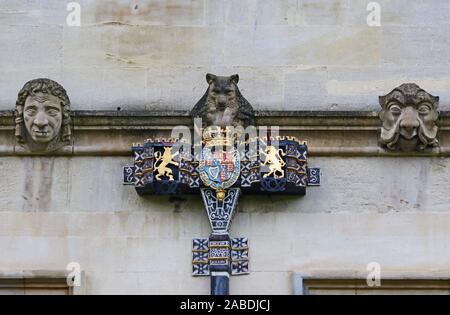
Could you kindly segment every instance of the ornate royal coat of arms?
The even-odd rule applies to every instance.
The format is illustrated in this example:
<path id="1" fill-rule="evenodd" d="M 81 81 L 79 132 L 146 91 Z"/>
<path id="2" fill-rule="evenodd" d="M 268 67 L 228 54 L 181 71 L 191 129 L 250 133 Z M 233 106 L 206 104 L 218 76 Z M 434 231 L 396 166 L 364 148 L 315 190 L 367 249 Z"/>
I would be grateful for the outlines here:
<path id="1" fill-rule="evenodd" d="M 148 139 L 142 144 L 135 144 L 132 149 L 135 157 L 134 166 L 126 167 L 124 171 L 125 183 L 133 184 L 140 195 L 161 194 L 165 195 L 188 194 L 201 194 L 210 223 L 212 232 L 209 238 L 194 238 L 192 250 L 192 275 L 197 276 L 212 276 L 212 288 L 218 288 L 228 281 L 217 273 L 226 273 L 232 275 L 240 275 L 249 273 L 249 256 L 248 239 L 244 237 L 230 238 L 229 231 L 240 194 L 287 194 L 304 195 L 307 186 L 320 184 L 319 168 L 307 168 L 307 144 L 293 137 L 259 137 L 248 139 L 244 146 L 226 131 L 221 128 L 203 132 L 202 142 L 183 146 L 178 139 Z"/>
<path id="2" fill-rule="evenodd" d="M 199 175 L 204 185 L 215 190 L 218 195 L 218 198 L 223 197 L 222 193 L 236 183 L 240 174 L 240 162 L 239 153 L 234 149 L 230 151 L 220 150 L 213 152 L 206 146 L 203 150 L 201 159 L 199 163 Z"/>
<path id="3" fill-rule="evenodd" d="M 194 123 L 194 135 L 192 140 L 189 132 L 182 132 L 183 139 L 164 138 L 148 139 L 142 144 L 133 144 L 134 165 L 124 167 L 124 183 L 134 185 L 139 195 L 165 195 L 200 194 L 211 226 L 211 233 L 208 238 L 194 238 L 192 244 L 192 276 L 211 276 L 211 295 L 223 295 L 229 293 L 229 276 L 249 274 L 249 241 L 247 237 L 230 237 L 229 232 L 240 194 L 287 195 L 304 195 L 308 186 L 320 185 L 320 168 L 308 168 L 307 159 L 308 148 L 306 142 L 290 136 L 281 137 L 264 127 L 256 131 L 253 107 L 241 94 L 237 86 L 239 75 L 224 77 L 207 74 L 206 79 L 209 86 L 204 96 L 195 106 L 191 113 Z M 180 133 L 172 130 L 172 134 L 179 135 Z"/>

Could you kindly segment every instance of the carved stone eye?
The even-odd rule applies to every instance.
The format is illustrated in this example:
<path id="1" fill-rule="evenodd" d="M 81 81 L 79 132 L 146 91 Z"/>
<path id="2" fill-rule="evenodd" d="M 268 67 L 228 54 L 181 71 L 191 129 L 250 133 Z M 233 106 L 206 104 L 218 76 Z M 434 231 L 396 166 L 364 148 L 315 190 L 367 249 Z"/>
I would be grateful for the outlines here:
<path id="1" fill-rule="evenodd" d="M 419 114 L 425 115 L 429 113 L 431 110 L 431 106 L 428 104 L 421 104 L 418 109 Z"/>
<path id="2" fill-rule="evenodd" d="M 51 116 L 57 116 L 59 113 L 59 111 L 55 109 L 50 109 L 45 112 L 47 113 Z"/>
<path id="3" fill-rule="evenodd" d="M 379 97 L 379 102 L 382 109 L 378 114 L 382 124 L 379 140 L 380 146 L 389 151 L 418 152 L 430 151 L 435 152 L 439 147 L 438 131 L 439 105 L 439 97 L 430 94 L 423 90 L 416 83 L 404 83 L 396 88 L 386 95 Z"/>
<path id="4" fill-rule="evenodd" d="M 38 110 L 34 107 L 29 107 L 25 109 L 25 111 L 29 116 L 33 116 L 36 115 L 37 111 Z"/>
<path id="5" fill-rule="evenodd" d="M 400 106 L 395 104 L 395 103 L 389 106 L 389 110 L 392 114 L 397 115 L 401 114 L 401 110 L 402 111 Z"/>

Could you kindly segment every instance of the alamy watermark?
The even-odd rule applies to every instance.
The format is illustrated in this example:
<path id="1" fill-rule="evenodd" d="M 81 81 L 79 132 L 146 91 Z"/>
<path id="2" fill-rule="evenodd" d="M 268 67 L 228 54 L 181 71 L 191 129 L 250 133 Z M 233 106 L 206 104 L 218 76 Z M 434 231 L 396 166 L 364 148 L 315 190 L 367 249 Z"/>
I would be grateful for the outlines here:
<path id="1" fill-rule="evenodd" d="M 265 153 L 269 146 L 275 150 L 279 150 L 279 126 L 260 126 L 256 127 L 252 125 L 246 127 L 238 126 L 228 126 L 224 127 L 214 126 L 209 126 L 202 129 L 202 118 L 194 118 L 194 135 L 192 135 L 191 129 L 187 126 L 177 126 L 172 129 L 170 137 L 177 140 L 175 152 L 181 148 L 182 152 L 185 152 L 185 157 L 189 158 L 192 146 L 194 158 L 200 156 L 207 151 L 221 151 L 229 153 L 233 151 L 237 150 L 241 157 L 252 162 L 257 161 L 259 155 L 255 154 L 246 154 L 246 152 L 261 152 Z M 202 145 L 209 142 L 214 144 L 206 146 Z M 179 155 L 173 157 L 179 162 Z M 262 160 L 264 161 L 264 154 L 262 154 Z M 260 141 L 253 141 L 256 139 Z"/>
<path id="2" fill-rule="evenodd" d="M 368 26 L 371 27 L 380 27 L 381 25 L 381 7 L 379 3 L 377 2 L 369 2 L 367 5 L 366 10 L 370 12 L 367 17 L 366 21 Z"/>
<path id="3" fill-rule="evenodd" d="M 67 15 L 66 20 L 66 24 L 71 27 L 76 26 L 80 26 L 81 24 L 81 5 L 77 2 L 71 2 L 67 4 L 66 8 L 70 13 Z"/>
<path id="4" fill-rule="evenodd" d="M 66 282 L 69 287 L 80 287 L 81 285 L 81 265 L 77 262 L 71 262 L 66 266 L 66 270 L 70 272 L 66 275 Z"/>
<path id="5" fill-rule="evenodd" d="M 380 287 L 381 285 L 381 265 L 377 262 L 371 262 L 367 264 L 366 269 L 369 273 L 367 275 L 366 280 L 367 286 L 372 287 Z"/>

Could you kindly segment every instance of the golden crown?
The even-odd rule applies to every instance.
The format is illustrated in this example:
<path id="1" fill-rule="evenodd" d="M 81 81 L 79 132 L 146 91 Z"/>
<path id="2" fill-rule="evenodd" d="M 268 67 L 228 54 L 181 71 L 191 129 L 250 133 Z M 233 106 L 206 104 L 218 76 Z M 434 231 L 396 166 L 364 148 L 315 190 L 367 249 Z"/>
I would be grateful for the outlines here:
<path id="1" fill-rule="evenodd" d="M 235 141 L 237 137 L 234 128 L 222 128 L 218 126 L 210 126 L 202 129 L 203 138 L 203 143 L 208 146 L 229 146 L 234 145 Z"/>

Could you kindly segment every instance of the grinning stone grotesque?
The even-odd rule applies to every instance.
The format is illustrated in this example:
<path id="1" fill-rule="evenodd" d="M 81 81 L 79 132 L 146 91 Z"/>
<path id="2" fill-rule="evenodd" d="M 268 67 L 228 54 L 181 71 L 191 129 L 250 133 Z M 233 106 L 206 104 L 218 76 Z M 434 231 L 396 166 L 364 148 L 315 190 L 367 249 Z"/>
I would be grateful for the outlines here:
<path id="1" fill-rule="evenodd" d="M 389 150 L 396 151 L 424 151 L 422 150 L 437 148 L 439 145 L 437 138 L 438 129 L 437 122 L 439 115 L 438 105 L 439 97 L 433 96 L 422 89 L 417 85 L 413 83 L 407 83 L 401 85 L 386 95 L 378 97 L 382 109 L 379 115 L 382 122 L 380 141 L 381 145 Z"/>
<path id="2" fill-rule="evenodd" d="M 198 117 L 202 118 L 203 126 L 218 126 L 222 127 L 231 126 L 235 127 L 240 126 L 245 128 L 250 125 L 254 125 L 254 112 L 252 107 L 248 101 L 241 94 L 237 86 L 239 79 L 237 74 L 229 76 L 218 76 L 207 73 L 206 80 L 209 86 L 203 97 L 199 100 L 192 110 L 190 115 L 194 118 Z"/>
<path id="3" fill-rule="evenodd" d="M 35 79 L 26 83 L 19 93 L 16 103 L 15 114 L 15 124 L 16 122 L 15 134 L 17 142 L 24 148 L 34 152 L 50 152 L 58 149 L 70 143 L 71 134 L 70 101 L 64 88 L 56 82 L 49 79 Z"/>

